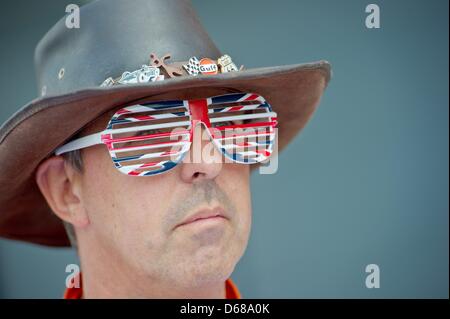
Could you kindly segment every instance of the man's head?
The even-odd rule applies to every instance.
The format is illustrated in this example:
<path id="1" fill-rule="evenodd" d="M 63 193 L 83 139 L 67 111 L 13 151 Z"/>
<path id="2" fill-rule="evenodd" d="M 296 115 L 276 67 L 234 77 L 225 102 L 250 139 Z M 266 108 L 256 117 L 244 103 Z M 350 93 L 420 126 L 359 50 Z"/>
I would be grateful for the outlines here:
<path id="1" fill-rule="evenodd" d="M 83 266 L 83 256 L 89 250 L 95 250 L 98 258 L 109 259 L 113 267 L 119 267 L 158 281 L 183 287 L 196 286 L 227 279 L 245 250 L 249 237 L 251 222 L 251 205 L 249 183 L 250 165 L 230 163 L 183 162 L 170 171 L 155 176 L 128 176 L 118 171 L 113 165 L 108 151 L 103 144 L 82 149 L 78 156 L 54 156 L 41 163 L 36 174 L 37 183 L 52 210 L 64 221 L 74 226 L 81 260 Z M 103 130 L 115 109 L 97 119 L 78 134 L 84 136 Z M 191 152 L 200 151 L 212 142 L 202 139 L 202 127 L 198 126 L 195 131 Z M 185 222 L 196 213 L 222 216 L 189 223 Z"/>

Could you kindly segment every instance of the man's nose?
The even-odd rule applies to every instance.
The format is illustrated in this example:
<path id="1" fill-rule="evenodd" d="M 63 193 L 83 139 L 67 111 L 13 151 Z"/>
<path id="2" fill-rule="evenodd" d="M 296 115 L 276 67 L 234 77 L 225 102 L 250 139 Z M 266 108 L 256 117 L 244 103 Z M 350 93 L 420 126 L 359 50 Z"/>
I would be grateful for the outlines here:
<path id="1" fill-rule="evenodd" d="M 183 162 L 181 164 L 181 178 L 188 183 L 193 183 L 208 179 L 213 179 L 217 177 L 222 167 L 222 157 L 219 151 L 215 147 L 210 139 L 208 134 L 203 124 L 199 123 L 194 126 L 193 138 L 191 147 Z"/>

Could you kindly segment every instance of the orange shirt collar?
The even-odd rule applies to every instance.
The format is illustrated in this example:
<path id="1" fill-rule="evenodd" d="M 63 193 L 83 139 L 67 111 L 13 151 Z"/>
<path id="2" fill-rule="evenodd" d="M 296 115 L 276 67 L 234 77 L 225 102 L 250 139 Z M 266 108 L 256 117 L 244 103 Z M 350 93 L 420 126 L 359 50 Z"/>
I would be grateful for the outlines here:
<path id="1" fill-rule="evenodd" d="M 237 287 L 231 279 L 232 278 L 230 278 L 225 281 L 226 299 L 241 299 L 241 296 L 239 291 Z M 81 277 L 81 273 L 80 276 L 80 287 L 78 288 L 67 288 L 65 291 L 63 299 L 82 299 L 82 290 Z"/>

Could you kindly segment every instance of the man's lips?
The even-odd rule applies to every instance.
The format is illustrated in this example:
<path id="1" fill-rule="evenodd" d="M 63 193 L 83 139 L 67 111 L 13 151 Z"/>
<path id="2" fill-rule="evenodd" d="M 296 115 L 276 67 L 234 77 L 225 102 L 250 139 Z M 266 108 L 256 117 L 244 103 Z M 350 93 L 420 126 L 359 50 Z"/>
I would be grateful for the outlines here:
<path id="1" fill-rule="evenodd" d="M 220 207 L 215 207 L 217 208 L 209 209 L 202 209 L 198 211 L 194 214 L 189 216 L 179 224 L 175 227 L 175 228 L 193 223 L 204 220 L 221 219 L 228 219 L 225 210 Z"/>

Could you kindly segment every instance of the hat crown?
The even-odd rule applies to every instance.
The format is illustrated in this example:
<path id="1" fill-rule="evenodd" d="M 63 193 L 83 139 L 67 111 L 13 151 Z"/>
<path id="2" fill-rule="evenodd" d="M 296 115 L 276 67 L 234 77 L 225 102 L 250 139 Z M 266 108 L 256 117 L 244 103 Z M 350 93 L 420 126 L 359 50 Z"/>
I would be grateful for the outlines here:
<path id="1" fill-rule="evenodd" d="M 88 87 L 98 87 L 106 78 L 119 76 L 126 71 L 133 71 L 150 62 L 150 53 L 155 53 L 160 57 L 170 52 L 170 62 L 187 61 L 191 56 L 218 58 L 221 54 L 201 24 L 190 0 L 135 0 L 131 1 L 115 0 L 97 0 L 80 8 L 79 28 L 70 28 L 66 26 L 66 16 L 56 23 L 37 45 L 35 52 L 35 66 L 38 84 L 41 95 L 50 95 L 61 94 Z"/>

